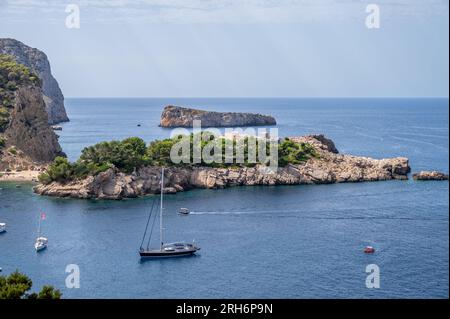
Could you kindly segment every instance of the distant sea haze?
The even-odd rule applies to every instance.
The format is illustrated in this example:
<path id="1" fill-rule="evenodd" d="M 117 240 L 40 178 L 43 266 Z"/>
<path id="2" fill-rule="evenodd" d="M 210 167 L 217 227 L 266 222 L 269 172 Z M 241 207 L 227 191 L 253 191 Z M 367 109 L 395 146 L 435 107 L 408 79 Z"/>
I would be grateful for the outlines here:
<path id="1" fill-rule="evenodd" d="M 155 196 L 121 201 L 93 201 L 51 198 L 34 195 L 29 184 L 19 188 L 7 183 L 0 185 L 0 221 L 8 223 L 8 232 L 0 236 L 0 264 L 5 274 L 18 269 L 30 275 L 35 286 L 50 284 L 61 290 L 65 298 L 252 298 L 448 298 L 449 266 L 448 182 L 416 182 L 411 179 L 407 181 L 396 181 L 319 185 L 233 187 L 222 190 L 196 190 L 165 197 L 164 223 L 166 241 L 194 240 L 203 248 L 198 255 L 190 258 L 140 262 L 138 252 L 149 210 Z M 404 156 L 409 158 L 412 171 L 439 170 L 448 173 L 449 147 L 449 99 L 356 99 L 238 98 L 222 99 L 192 98 L 164 98 L 120 99 L 98 98 L 94 99 L 65 99 L 70 122 L 62 124 L 59 141 L 70 160 L 76 160 L 84 147 L 102 141 L 137 136 L 142 137 L 146 142 L 169 137 L 171 130 L 158 127 L 162 108 L 169 104 L 218 111 L 252 112 L 273 115 L 276 119 L 280 137 L 322 133 L 333 140 L 340 152 L 377 158 Z M 37 256 L 33 248 L 39 211 L 47 215 L 41 230 L 49 239 L 48 250 Z M 80 289 L 66 289 L 65 284 L 65 266 L 76 263 L 80 269 Z M 380 289 L 367 289 L 365 267 L 374 263 L 380 268 Z M 193 213 L 182 217 L 177 213 L 180 207 L 188 207 Z M 361 250 L 368 245 L 375 246 L 375 254 L 367 255 Z M 158 245 L 156 235 L 151 245 Z"/>

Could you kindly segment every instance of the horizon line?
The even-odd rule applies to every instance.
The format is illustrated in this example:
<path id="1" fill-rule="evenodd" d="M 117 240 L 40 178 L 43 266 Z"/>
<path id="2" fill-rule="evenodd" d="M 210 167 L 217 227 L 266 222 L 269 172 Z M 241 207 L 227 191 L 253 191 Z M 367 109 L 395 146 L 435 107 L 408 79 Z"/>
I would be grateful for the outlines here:
<path id="1" fill-rule="evenodd" d="M 113 99 L 113 98 L 120 99 L 184 99 L 449 99 L 449 96 L 382 96 L 378 97 L 370 96 L 358 96 L 354 97 L 350 96 L 323 97 L 311 96 L 247 96 L 243 97 L 237 96 L 227 96 L 229 97 L 221 96 L 64 96 L 65 99 L 87 98 L 96 99 L 104 99 L 108 98 Z"/>

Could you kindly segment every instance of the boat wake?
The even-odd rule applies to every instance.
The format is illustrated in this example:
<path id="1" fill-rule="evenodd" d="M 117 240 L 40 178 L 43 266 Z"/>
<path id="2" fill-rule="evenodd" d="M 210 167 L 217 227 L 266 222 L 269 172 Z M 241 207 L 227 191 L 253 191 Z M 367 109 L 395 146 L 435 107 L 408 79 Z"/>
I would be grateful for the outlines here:
<path id="1" fill-rule="evenodd" d="M 408 220 L 415 221 L 419 220 L 426 221 L 441 221 L 448 222 L 448 220 L 443 218 L 417 217 L 400 217 L 381 214 L 379 215 L 368 215 L 338 216 L 322 216 L 331 211 L 325 211 L 317 212 L 317 215 L 306 215 L 299 211 L 286 211 L 280 210 L 282 211 L 197 211 L 199 212 L 191 211 L 189 215 L 256 215 L 261 216 L 265 215 L 269 215 L 269 217 L 281 217 L 294 218 L 314 220 Z M 348 211 L 345 213 L 348 214 Z"/>

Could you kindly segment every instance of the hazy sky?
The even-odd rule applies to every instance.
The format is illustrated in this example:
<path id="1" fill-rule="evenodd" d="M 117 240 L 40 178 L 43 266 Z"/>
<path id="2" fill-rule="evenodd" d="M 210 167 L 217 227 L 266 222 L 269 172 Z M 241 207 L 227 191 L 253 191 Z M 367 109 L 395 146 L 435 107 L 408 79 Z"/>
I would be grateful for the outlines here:
<path id="1" fill-rule="evenodd" d="M 448 0 L 359 0 L 133 0 L 67 0 L 0 0 L 0 37 L 11 37 L 44 51 L 49 57 L 53 71 L 66 97 L 84 96 L 91 97 L 121 96 L 126 97 L 237 97 L 294 96 L 321 97 L 448 96 L 449 77 Z M 366 15 L 365 8 L 368 3 L 377 3 L 381 10 L 381 24 L 379 29 L 368 29 L 365 24 Z M 65 27 L 66 7 L 69 3 L 80 5 L 81 29 L 69 29 Z"/>

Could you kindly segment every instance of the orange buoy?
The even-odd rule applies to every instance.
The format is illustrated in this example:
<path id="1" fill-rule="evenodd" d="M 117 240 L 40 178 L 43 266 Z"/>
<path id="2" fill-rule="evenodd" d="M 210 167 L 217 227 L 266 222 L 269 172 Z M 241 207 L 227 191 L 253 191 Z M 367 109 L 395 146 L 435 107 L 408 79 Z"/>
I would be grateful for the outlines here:
<path id="1" fill-rule="evenodd" d="M 364 253 L 374 253 L 375 251 L 374 247 L 370 246 L 366 246 L 364 249 Z"/>

